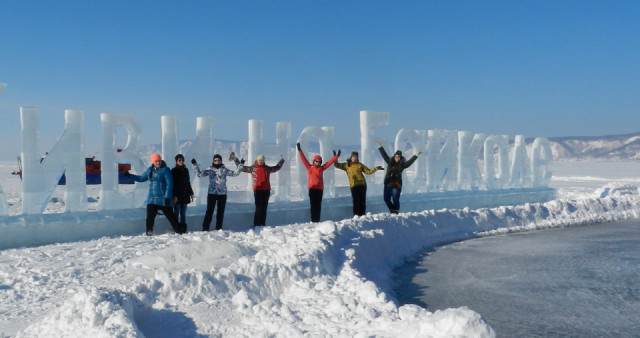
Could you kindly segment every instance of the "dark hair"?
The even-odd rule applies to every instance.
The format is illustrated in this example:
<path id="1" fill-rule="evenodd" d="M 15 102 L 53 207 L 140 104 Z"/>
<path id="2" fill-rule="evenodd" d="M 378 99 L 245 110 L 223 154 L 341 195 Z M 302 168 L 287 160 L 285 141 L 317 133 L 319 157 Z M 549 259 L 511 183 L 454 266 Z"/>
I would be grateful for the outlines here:
<path id="1" fill-rule="evenodd" d="M 179 154 L 175 156 L 175 160 L 177 163 L 178 159 L 182 159 L 184 162 L 184 156 L 181 154 Z"/>

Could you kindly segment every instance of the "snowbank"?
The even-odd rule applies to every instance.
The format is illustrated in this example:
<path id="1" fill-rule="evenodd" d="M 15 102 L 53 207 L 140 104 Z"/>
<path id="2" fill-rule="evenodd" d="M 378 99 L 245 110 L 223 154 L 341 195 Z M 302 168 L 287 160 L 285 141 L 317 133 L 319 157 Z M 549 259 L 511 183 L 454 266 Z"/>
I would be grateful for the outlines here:
<path id="1" fill-rule="evenodd" d="M 32 255 L 29 260 L 51 264 L 51 257 L 71 251 L 73 256 L 90 263 L 85 267 L 75 266 L 71 276 L 52 276 L 25 291 L 40 294 L 39 302 L 48 303 L 48 288 L 62 288 L 72 295 L 62 304 L 42 314 L 21 300 L 0 299 L 14 305 L 16 309 L 6 310 L 6 322 L 27 317 L 35 320 L 19 334 L 25 336 L 54 335 L 77 336 L 82 335 L 136 337 L 144 335 L 199 336 L 317 336 L 488 337 L 496 335 L 477 313 L 464 307 L 432 313 L 415 305 L 398 306 L 389 292 L 394 286 L 393 269 L 406 259 L 421 253 L 425 248 L 478 235 L 636 218 L 640 200 L 637 187 L 611 185 L 599 192 L 599 197 L 480 209 L 446 209 L 404 213 L 399 215 L 373 214 L 335 222 L 305 223 L 245 231 L 198 232 L 180 236 L 173 235 L 106 238 L 72 245 L 52 246 L 48 255 Z M 99 271 L 100 278 L 83 277 Z M 25 275 L 16 269 L 5 274 Z M 110 256 L 104 264 L 100 255 Z"/>

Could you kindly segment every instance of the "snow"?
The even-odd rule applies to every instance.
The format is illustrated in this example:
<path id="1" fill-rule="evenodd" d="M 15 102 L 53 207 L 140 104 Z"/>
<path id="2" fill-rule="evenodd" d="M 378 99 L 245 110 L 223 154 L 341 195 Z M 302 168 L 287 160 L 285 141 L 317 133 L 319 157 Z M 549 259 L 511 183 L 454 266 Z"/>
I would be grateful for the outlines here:
<path id="1" fill-rule="evenodd" d="M 90 240 L 0 251 L 0 336 L 184 337 L 211 336 L 365 336 L 490 337 L 496 334 L 473 309 L 464 307 L 432 312 L 414 305 L 398 305 L 391 291 L 395 284 L 392 270 L 427 247 L 476 236 L 638 218 L 640 195 L 632 177 L 639 165 L 629 165 L 620 170 L 618 164 L 601 165 L 588 173 L 589 164 L 565 164 L 558 169 L 559 180 L 551 183 L 558 188 L 558 198 L 549 202 L 476 209 L 440 209 L 391 215 L 387 213 L 369 213 L 364 216 L 314 224 L 302 222 L 262 228 L 234 227 L 217 232 L 190 232 L 181 236 L 167 233 L 149 237 L 140 235 L 105 237 Z M 12 208 L 19 203 L 19 185 L 6 169 L 14 164 L 4 163 L 1 184 Z M 593 176 L 613 182 L 595 186 Z M 88 190 L 89 199 L 97 199 L 98 190 Z M 48 208 L 63 208 L 59 203 L 50 203 Z"/>

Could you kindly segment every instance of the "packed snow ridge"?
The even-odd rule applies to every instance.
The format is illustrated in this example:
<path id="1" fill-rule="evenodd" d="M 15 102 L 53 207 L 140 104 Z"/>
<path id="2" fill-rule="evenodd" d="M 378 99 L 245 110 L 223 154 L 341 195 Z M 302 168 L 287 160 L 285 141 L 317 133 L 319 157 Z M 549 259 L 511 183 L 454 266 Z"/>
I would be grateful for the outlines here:
<path id="1" fill-rule="evenodd" d="M 315 336 L 490 337 L 496 335 L 477 313 L 465 307 L 432 312 L 415 305 L 398 306 L 391 291 L 394 285 L 394 268 L 424 252 L 426 248 L 475 236 L 637 218 L 640 205 L 640 194 L 636 186 L 612 184 L 604 187 L 593 197 L 481 209 L 443 209 L 398 214 L 371 214 L 335 222 L 303 223 L 244 231 L 195 232 L 184 235 L 127 236 L 51 246 L 46 257 L 37 254 L 23 259 L 31 261 L 41 260 L 62 268 L 49 277 L 34 272 L 31 280 L 11 281 L 12 276 L 22 276 L 20 264 L 13 264 L 2 273 L 3 285 L 0 302 L 17 308 L 7 309 L 1 323 L 15 322 L 25 318 L 41 318 L 19 332 L 18 336 L 53 336 L 138 337 L 160 333 L 173 336 Z M 57 294 L 58 289 L 68 290 L 66 295 Z M 2 251 L 9 256 L 16 249 Z M 20 294 L 15 284 L 22 284 Z"/>

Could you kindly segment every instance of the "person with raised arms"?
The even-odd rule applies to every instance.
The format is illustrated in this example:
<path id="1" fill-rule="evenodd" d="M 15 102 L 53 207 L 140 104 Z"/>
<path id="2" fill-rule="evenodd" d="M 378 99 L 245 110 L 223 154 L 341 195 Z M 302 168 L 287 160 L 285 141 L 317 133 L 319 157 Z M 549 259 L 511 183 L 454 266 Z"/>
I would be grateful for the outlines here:
<path id="1" fill-rule="evenodd" d="M 218 210 L 216 216 L 216 230 L 222 229 L 227 197 L 227 187 L 226 182 L 227 176 L 238 176 L 244 166 L 244 158 L 239 162 L 235 171 L 226 168 L 222 161 L 222 155 L 216 154 L 213 158 L 212 165 L 203 171 L 201 171 L 196 160 L 192 159 L 191 161 L 194 171 L 198 177 L 209 176 L 209 181 L 207 201 L 207 206 L 202 226 L 203 231 L 209 231 L 212 217 L 217 204 Z"/>
<path id="2" fill-rule="evenodd" d="M 254 226 L 264 226 L 266 222 L 267 211 L 271 188 L 270 181 L 270 174 L 280 170 L 285 160 L 281 154 L 280 161 L 274 166 L 269 166 L 265 164 L 265 159 L 263 155 L 258 155 L 256 160 L 253 165 L 243 167 L 242 172 L 251 174 L 253 179 L 254 201 L 255 203 Z M 239 163 L 236 158 L 236 163 Z"/>
<path id="3" fill-rule="evenodd" d="M 366 180 L 363 174 L 369 175 L 374 173 L 379 170 L 383 170 L 384 168 L 380 166 L 370 169 L 363 164 L 359 162 L 359 155 L 357 151 L 353 151 L 349 159 L 344 163 L 334 162 L 334 166 L 339 169 L 346 171 L 349 181 L 352 198 L 353 208 L 353 214 L 360 216 L 364 215 L 366 211 L 366 195 L 367 185 Z"/>
<path id="4" fill-rule="evenodd" d="M 296 145 L 302 164 L 306 167 L 308 174 L 308 184 L 310 205 L 311 219 L 312 222 L 319 222 L 321 215 L 321 206 L 322 202 L 324 185 L 323 182 L 323 173 L 328 168 L 337 160 L 341 152 L 339 149 L 337 155 L 334 149 L 333 154 L 335 155 L 323 165 L 321 155 L 315 155 L 313 159 L 313 164 L 310 164 L 302 150 L 299 141 Z"/>
<path id="5" fill-rule="evenodd" d="M 408 161 L 402 156 L 402 152 L 399 150 L 395 152 L 393 157 L 391 159 L 382 146 L 380 140 L 377 141 L 379 151 L 382 157 L 388 166 L 385 176 L 384 183 L 383 198 L 390 212 L 391 213 L 395 214 L 399 213 L 400 207 L 400 196 L 402 189 L 402 171 L 413 164 L 421 153 L 419 149 Z"/>

